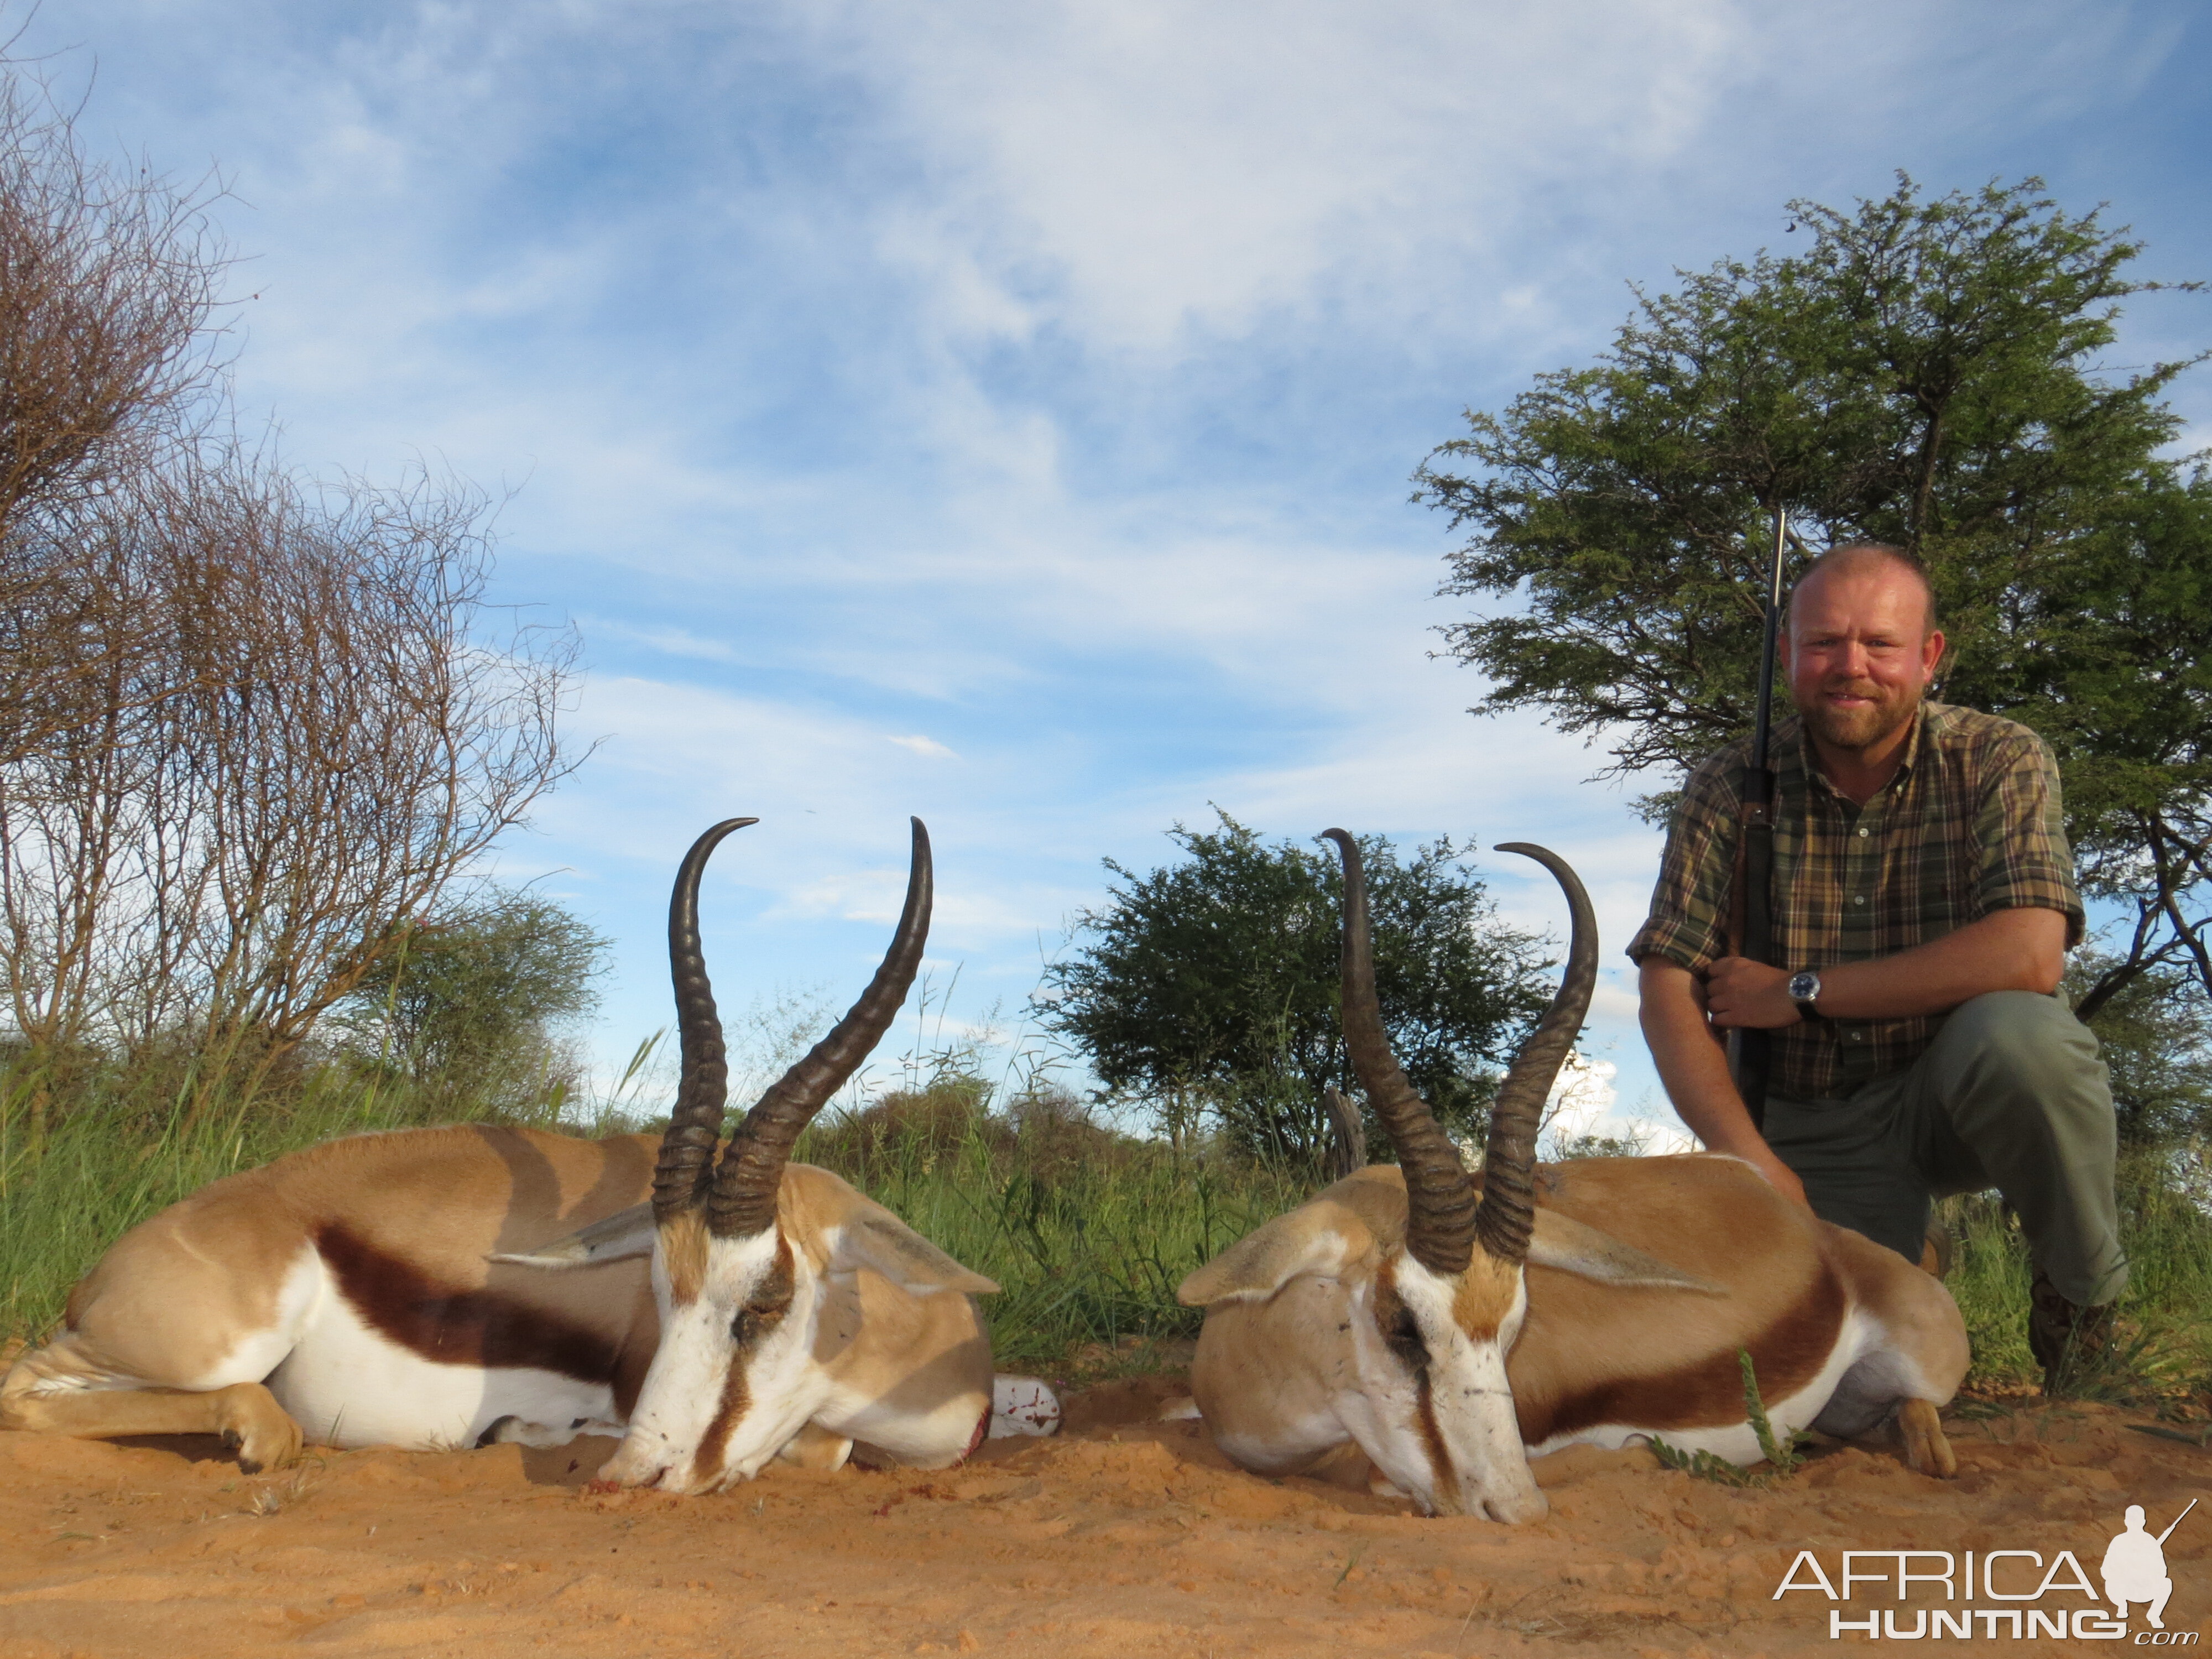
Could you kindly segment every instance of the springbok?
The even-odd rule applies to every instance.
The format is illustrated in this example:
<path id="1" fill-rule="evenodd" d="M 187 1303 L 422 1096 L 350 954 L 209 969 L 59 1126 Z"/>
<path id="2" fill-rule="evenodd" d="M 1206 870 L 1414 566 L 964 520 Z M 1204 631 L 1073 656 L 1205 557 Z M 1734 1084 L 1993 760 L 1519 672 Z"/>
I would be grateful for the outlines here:
<path id="1" fill-rule="evenodd" d="M 933 890 L 927 836 L 916 819 L 906 903 L 888 953 L 857 1004 L 755 1105 L 716 1164 L 727 1084 L 723 1039 L 699 942 L 697 891 L 708 854 L 745 817 L 714 825 L 691 847 L 675 880 L 669 931 L 683 1074 L 668 1133 L 591 1140 L 520 1128 L 439 1128 L 362 1135 L 319 1146 L 212 1184 L 125 1234 L 75 1290 L 58 1336 L 19 1359 L 0 1386 L 0 1426 L 91 1437 L 209 1431 L 235 1443 L 247 1470 L 290 1461 L 306 1439 L 336 1446 L 451 1447 L 508 1439 L 549 1446 L 590 1431 L 625 1435 L 602 1474 L 625 1485 L 699 1493 L 754 1475 L 772 1457 L 836 1468 L 859 1443 L 872 1460 L 935 1468 L 959 1462 L 989 1432 L 1049 1432 L 1059 1415 L 1048 1389 L 1027 1379 L 998 1379 L 972 1296 L 996 1290 L 831 1173 L 788 1162 L 796 1135 L 879 1041 L 903 1000 L 923 953 Z"/>
<path id="2" fill-rule="evenodd" d="M 1565 860 L 1532 844 L 1502 846 L 1544 863 L 1567 893 L 1573 933 L 1562 988 L 1510 1066 L 1493 1105 L 1484 1173 L 1474 1177 L 1394 1060 L 1376 1004 L 1364 877 L 1355 842 L 1332 829 L 1344 860 L 1343 1021 L 1352 1065 L 1401 1162 L 1355 1172 L 1241 1241 L 1182 1282 L 1179 1299 L 1207 1309 L 1192 1371 L 1195 1406 L 1223 1452 L 1247 1469 L 1275 1475 L 1309 1469 L 1349 1441 L 1375 1466 L 1375 1487 L 1411 1496 L 1422 1510 L 1527 1522 L 1548 1510 L 1527 1459 L 1577 1442 L 1615 1449 L 1640 1436 L 1748 1463 L 1761 1455 L 1747 1414 L 1738 1353 L 1749 1352 L 1774 1431 L 1860 1434 L 1894 1414 L 1912 1468 L 1948 1477 L 1955 1467 L 1939 1419 L 1969 1362 L 1963 1320 L 1942 1284 L 1899 1255 L 1791 1205 L 1741 1160 L 1717 1155 L 1572 1160 L 1538 1168 L 1534 1153 L 1544 1101 L 1587 1012 L 1596 967 L 1596 931 L 1587 895 Z"/>

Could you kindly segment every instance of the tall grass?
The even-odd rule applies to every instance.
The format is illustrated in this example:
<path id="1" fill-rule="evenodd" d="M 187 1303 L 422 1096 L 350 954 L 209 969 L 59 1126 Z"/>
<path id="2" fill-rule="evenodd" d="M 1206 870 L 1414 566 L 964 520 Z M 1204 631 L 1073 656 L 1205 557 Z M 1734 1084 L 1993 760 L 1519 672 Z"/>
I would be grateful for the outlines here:
<path id="1" fill-rule="evenodd" d="M 1004 1116 L 985 1113 L 977 1085 L 957 1079 L 887 1098 L 864 1112 L 811 1129 L 799 1145 L 799 1158 L 839 1171 L 969 1267 L 997 1281 L 1000 1292 L 981 1299 L 1000 1366 L 1049 1370 L 1136 1347 L 1131 1363 L 1141 1365 L 1160 1340 L 1195 1334 L 1203 1314 L 1174 1300 L 1181 1279 L 1255 1226 L 1302 1200 L 1316 1184 L 1303 1172 L 1131 1139 L 1096 1124 L 1063 1097 L 1032 1095 Z"/>
<path id="2" fill-rule="evenodd" d="M 0 1075 L 0 1343 L 13 1336 L 34 1337 L 58 1322 L 70 1288 L 123 1231 L 209 1182 L 339 1135 L 442 1121 L 552 1121 L 562 1109 L 557 1093 L 520 1107 L 510 1096 L 495 1104 L 333 1065 L 305 1071 L 270 1091 L 222 1080 L 210 1089 L 189 1074 L 93 1072 L 76 1079 L 69 1097 L 42 1124 L 26 1108 L 32 1079 Z"/>
<path id="3" fill-rule="evenodd" d="M 2206 1207 L 2202 1152 L 2136 1152 L 2124 1158 L 2118 1182 L 2122 1241 L 2130 1265 L 2130 1282 L 2118 1304 L 2118 1330 L 2106 1362 L 2086 1367 L 2078 1381 L 2081 1393 L 2114 1396 L 2212 1390 L 2212 1211 Z M 2032 1268 L 2019 1223 L 1992 1193 L 1946 1200 L 1939 1210 L 1955 1240 L 1954 1267 L 1947 1281 L 1966 1319 L 1974 1355 L 1970 1382 L 2001 1388 L 2040 1386 L 2041 1374 L 2027 1346 L 2026 1324 Z"/>

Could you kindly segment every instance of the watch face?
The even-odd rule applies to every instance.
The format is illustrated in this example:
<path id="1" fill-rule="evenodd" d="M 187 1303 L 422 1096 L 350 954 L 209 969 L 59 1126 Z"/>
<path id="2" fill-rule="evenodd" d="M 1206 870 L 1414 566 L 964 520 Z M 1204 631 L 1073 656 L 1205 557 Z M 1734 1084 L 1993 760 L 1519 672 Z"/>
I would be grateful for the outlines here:
<path id="1" fill-rule="evenodd" d="M 1796 1000 L 1810 1000 L 1817 996 L 1820 985 L 1817 976 L 1810 971 L 1803 971 L 1793 975 L 1788 982 L 1787 990 L 1790 996 Z"/>

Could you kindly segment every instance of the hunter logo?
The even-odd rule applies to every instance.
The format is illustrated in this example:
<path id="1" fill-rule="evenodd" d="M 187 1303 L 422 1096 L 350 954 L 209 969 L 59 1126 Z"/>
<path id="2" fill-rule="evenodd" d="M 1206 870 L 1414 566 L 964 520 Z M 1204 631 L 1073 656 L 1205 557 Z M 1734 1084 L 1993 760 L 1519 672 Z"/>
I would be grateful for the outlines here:
<path id="1" fill-rule="evenodd" d="M 1953 1552 L 1922 1549 L 1844 1551 L 1832 1577 L 1813 1549 L 1800 1550 L 1773 1594 L 1776 1601 L 1794 1591 L 1814 1592 L 1838 1603 L 1894 1601 L 1905 1607 L 1831 1607 L 1828 1635 L 1908 1640 L 1929 1638 L 2124 1640 L 2130 1638 L 2129 1608 L 2142 1605 L 2146 1628 L 2132 1632 L 2132 1644 L 2160 1647 L 2197 1645 L 2197 1632 L 2167 1632 L 2162 1617 L 2173 1588 L 2164 1559 L 2163 1544 L 2197 1504 L 2193 1499 L 2160 1533 L 2149 1533 L 2143 1507 L 2131 1504 L 2099 1562 L 2101 1593 L 2073 1550 L 2061 1550 L 2047 1562 L 2040 1552 L 2023 1549 Z"/>
<path id="2" fill-rule="evenodd" d="M 2112 1540 L 2102 1561 L 2101 1572 L 2106 1595 L 2124 1620 L 2130 1602 L 2148 1602 L 2147 1620 L 2154 1631 L 2164 1631 L 2162 1614 L 2173 1589 L 2163 1558 L 2163 1543 L 2197 1501 L 2193 1498 L 2179 1516 L 2155 1538 L 2145 1531 L 2145 1512 L 2140 1505 L 2130 1505 L 2125 1513 L 2125 1529 Z"/>

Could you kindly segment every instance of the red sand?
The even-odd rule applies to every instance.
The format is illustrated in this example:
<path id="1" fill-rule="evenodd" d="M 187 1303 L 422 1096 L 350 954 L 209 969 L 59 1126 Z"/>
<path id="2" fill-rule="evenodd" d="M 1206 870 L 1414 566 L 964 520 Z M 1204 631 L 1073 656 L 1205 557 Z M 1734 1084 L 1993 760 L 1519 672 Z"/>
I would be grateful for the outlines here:
<path id="1" fill-rule="evenodd" d="M 1842 1549 L 2072 1550 L 2093 1577 L 2127 1503 L 2144 1504 L 2155 1532 L 2197 1496 L 2205 1499 L 2167 1542 L 2170 1632 L 2199 1632 L 2212 1622 L 2212 1452 L 2130 1431 L 2146 1413 L 2029 1401 L 1991 1417 L 1949 1419 L 1961 1474 L 1950 1484 L 1914 1475 L 1881 1444 L 1831 1449 L 1778 1490 L 1736 1491 L 1659 1468 L 1649 1452 L 1570 1451 L 1537 1465 L 1553 1514 L 1528 1528 L 1414 1516 L 1407 1506 L 1319 1480 L 1263 1480 L 1231 1468 L 1194 1425 L 1149 1421 L 1168 1382 L 1109 1383 L 1070 1399 L 1069 1431 L 1053 1441 L 997 1443 L 954 1472 L 812 1474 L 783 1468 L 719 1498 L 689 1498 L 582 1490 L 611 1441 L 550 1450 L 314 1453 L 301 1468 L 248 1478 L 206 1440 L 97 1443 L 0 1432 L 0 1659 L 256 1655 L 862 1656 L 981 1652 L 1080 1656 L 1838 1654 L 1821 1595 L 1772 1593 L 1801 1547 L 1836 1575 Z M 2084 1651 L 2076 1642 L 1978 1640 L 1975 1650 Z M 2085 1607 L 2083 1597 L 2052 1591 L 2037 1607 Z M 1881 1607 L 1862 1584 L 1846 1614 Z M 1945 1605 L 1917 1587 L 1911 1607 Z"/>

